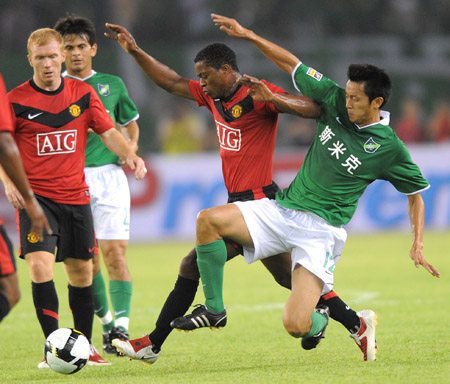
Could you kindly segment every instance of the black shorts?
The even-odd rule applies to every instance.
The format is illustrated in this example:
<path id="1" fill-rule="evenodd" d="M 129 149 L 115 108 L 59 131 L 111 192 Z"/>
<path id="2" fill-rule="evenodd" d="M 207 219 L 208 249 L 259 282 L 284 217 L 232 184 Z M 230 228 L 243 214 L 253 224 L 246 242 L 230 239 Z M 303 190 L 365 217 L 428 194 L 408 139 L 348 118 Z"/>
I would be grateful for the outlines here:
<path id="1" fill-rule="evenodd" d="M 12 274 L 16 272 L 16 267 L 12 243 L 7 234 L 3 225 L 0 225 L 0 277 L 5 276 Z"/>
<path id="2" fill-rule="evenodd" d="M 94 258 L 95 244 L 95 239 L 92 214 L 91 209 L 89 204 L 80 205 L 56 203 L 45 197 L 35 195 L 43 209 L 53 232 L 52 236 L 45 234 L 43 242 L 38 241 L 30 232 L 31 226 L 31 221 L 28 215 L 24 209 L 19 209 L 19 227 L 20 249 L 20 257 L 23 258 L 28 253 L 40 251 L 45 251 L 54 254 L 56 249 L 56 262 L 60 262 L 67 258 L 82 259 L 86 260 Z"/>

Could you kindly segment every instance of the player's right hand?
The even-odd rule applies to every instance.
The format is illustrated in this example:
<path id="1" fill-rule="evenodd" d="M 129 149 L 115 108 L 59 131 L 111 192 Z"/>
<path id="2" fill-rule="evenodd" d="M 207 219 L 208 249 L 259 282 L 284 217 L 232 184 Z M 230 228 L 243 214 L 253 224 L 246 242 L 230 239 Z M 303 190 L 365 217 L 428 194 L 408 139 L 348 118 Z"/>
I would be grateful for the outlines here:
<path id="1" fill-rule="evenodd" d="M 118 25 L 106 23 L 106 27 L 110 29 L 112 33 L 105 32 L 104 35 L 109 38 L 118 42 L 127 53 L 131 53 L 137 51 L 138 47 L 136 42 L 134 38 L 131 34 L 125 27 Z"/>
<path id="2" fill-rule="evenodd" d="M 5 194 L 8 200 L 13 207 L 17 209 L 23 209 L 24 207 L 24 199 L 20 193 L 12 182 L 4 182 L 5 190 Z"/>
<path id="3" fill-rule="evenodd" d="M 31 234 L 32 233 L 36 234 L 40 242 L 42 242 L 44 238 L 44 233 L 51 235 L 53 233 L 46 217 L 43 210 L 34 196 L 30 201 L 25 204 L 25 208 L 32 222 Z"/>

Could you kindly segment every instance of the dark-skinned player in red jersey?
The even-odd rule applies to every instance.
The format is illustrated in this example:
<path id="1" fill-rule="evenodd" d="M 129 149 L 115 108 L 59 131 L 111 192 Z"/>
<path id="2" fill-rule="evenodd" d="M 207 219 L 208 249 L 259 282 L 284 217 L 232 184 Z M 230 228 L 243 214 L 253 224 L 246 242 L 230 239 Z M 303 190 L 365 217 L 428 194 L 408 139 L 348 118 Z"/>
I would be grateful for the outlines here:
<path id="1" fill-rule="evenodd" d="M 85 149 L 89 128 L 96 132 L 108 148 L 124 160 L 134 170 L 137 179 L 144 178 L 146 171 L 144 161 L 135 154 L 123 137 L 115 128 L 101 101 L 92 87 L 82 81 L 61 78 L 61 67 L 64 60 L 63 39 L 59 33 L 49 27 L 33 31 L 28 40 L 28 60 L 33 69 L 33 78 L 15 88 L 8 94 L 13 112 L 13 132 L 29 182 L 50 223 L 53 233 L 40 242 L 35 234 L 29 233 L 30 217 L 22 208 L 23 197 L 8 178 L 2 177 L 8 199 L 13 206 L 19 210 L 20 257 L 26 260 L 31 275 L 33 300 L 38 319 L 45 337 L 59 328 L 58 297 L 53 280 L 54 262 L 63 262 L 68 279 L 69 303 L 72 313 L 75 328 L 84 334 L 90 341 L 92 334 L 94 308 L 92 282 L 95 241 L 92 216 L 89 201 L 90 197 L 84 174 Z M 92 346 L 88 365 L 109 365 Z M 38 363 L 38 368 L 49 368 L 45 361 Z"/>
<path id="2" fill-rule="evenodd" d="M 278 187 L 272 180 L 272 161 L 275 145 L 279 113 L 288 113 L 307 118 L 316 118 L 320 116 L 320 108 L 311 100 L 302 96 L 295 96 L 272 84 L 263 80 L 259 86 L 267 87 L 276 94 L 271 102 L 260 102 L 251 98 L 250 94 L 252 90 L 240 84 L 245 78 L 240 74 L 234 52 L 224 44 L 220 43 L 209 44 L 198 53 L 194 60 L 196 73 L 200 81 L 190 80 L 182 77 L 173 70 L 139 48 L 131 34 L 124 27 L 117 25 L 105 24 L 113 33 L 104 33 L 108 37 L 117 41 L 127 53 L 131 55 L 150 79 L 161 88 L 175 95 L 196 101 L 198 106 L 205 106 L 213 114 L 219 138 L 223 175 L 229 197 L 228 202 L 251 200 L 267 197 L 273 199 Z M 181 262 L 178 278 L 161 311 L 156 323 L 156 327 L 150 334 L 138 339 L 128 340 L 114 339 L 113 343 L 119 351 L 132 358 L 151 363 L 158 359 L 162 345 L 172 330 L 171 322 L 186 312 L 194 300 L 200 278 L 195 248 Z M 334 291 L 321 298 L 318 309 L 340 322 L 352 333 L 358 331 L 361 323 L 359 315 L 345 304 Z M 261 260 L 279 284 L 289 289 L 291 285 L 291 263 L 290 254 L 286 253 Z M 227 242 L 227 261 L 241 253 L 242 249 Z M 306 349 L 315 348 L 324 334 L 301 345 Z"/>
<path id="3" fill-rule="evenodd" d="M 11 107 L 8 100 L 2 76 L 0 74 L 0 162 L 1 166 L 0 173 L 5 172 L 13 182 L 24 198 L 24 207 L 27 211 L 32 221 L 32 225 L 29 229 L 31 233 L 36 233 L 42 240 L 45 232 L 51 234 L 51 230 L 43 210 L 39 204 L 30 186 L 26 176 L 17 146 L 12 136 L 13 124 L 11 113 Z M 18 302 L 20 298 L 20 292 L 12 243 L 8 236 L 4 227 L 2 218 L 0 218 L 0 322 Z"/>

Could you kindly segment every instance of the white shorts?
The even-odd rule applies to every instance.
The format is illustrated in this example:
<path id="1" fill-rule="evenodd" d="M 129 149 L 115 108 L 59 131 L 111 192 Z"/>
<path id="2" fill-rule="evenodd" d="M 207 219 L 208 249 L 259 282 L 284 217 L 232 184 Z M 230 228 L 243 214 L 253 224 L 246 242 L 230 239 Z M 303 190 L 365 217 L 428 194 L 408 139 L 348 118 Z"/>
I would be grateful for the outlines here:
<path id="1" fill-rule="evenodd" d="M 342 252 L 347 236 L 345 228 L 333 226 L 318 216 L 309 212 L 290 209 L 282 207 L 274 200 L 264 199 L 244 202 L 235 202 L 242 214 L 246 223 L 254 245 L 253 247 L 243 247 L 245 260 L 249 263 L 274 255 L 285 252 L 291 252 L 292 271 L 296 264 L 300 264 L 324 282 L 322 294 L 326 294 L 333 289 L 334 270 Z"/>
<path id="2" fill-rule="evenodd" d="M 96 238 L 106 240 L 129 240 L 130 214 L 130 192 L 126 175 L 121 167 L 111 164 L 103 166 L 95 167 L 85 167 L 85 173 L 86 181 L 89 187 L 91 197 L 90 202 L 93 218 Z"/>

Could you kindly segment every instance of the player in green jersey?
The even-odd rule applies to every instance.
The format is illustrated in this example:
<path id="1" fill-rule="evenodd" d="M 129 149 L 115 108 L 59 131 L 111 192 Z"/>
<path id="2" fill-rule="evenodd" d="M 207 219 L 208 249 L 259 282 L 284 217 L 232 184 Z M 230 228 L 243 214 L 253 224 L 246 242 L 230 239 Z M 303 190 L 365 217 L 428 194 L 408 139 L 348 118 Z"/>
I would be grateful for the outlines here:
<path id="1" fill-rule="evenodd" d="M 347 224 L 353 215 L 360 197 L 368 185 L 378 179 L 387 180 L 400 192 L 408 196 L 408 208 L 413 236 L 413 242 L 410 255 L 416 267 L 422 266 L 434 276 L 439 277 L 439 272 L 427 262 L 423 254 L 424 203 L 420 193 L 430 187 L 405 147 L 389 126 L 389 113 L 379 110 L 388 101 L 391 91 L 391 81 L 384 71 L 372 65 L 349 65 L 348 80 L 345 90 L 312 68 L 306 66 L 293 54 L 242 27 L 236 20 L 212 14 L 213 22 L 231 36 L 249 40 L 279 67 L 291 74 L 297 89 L 320 104 L 323 112 L 317 120 L 317 133 L 300 171 L 288 188 L 277 192 L 276 201 L 265 199 L 248 202 L 238 202 L 201 211 L 197 220 L 197 259 L 207 304 L 198 308 L 192 314 L 173 320 L 173 328 L 189 330 L 209 326 L 218 327 L 226 325 L 226 311 L 223 304 L 222 289 L 223 270 L 226 254 L 223 238 L 231 239 L 243 245 L 246 261 L 250 263 L 276 253 L 292 251 L 292 290 L 284 308 L 283 319 L 284 327 L 291 336 L 305 340 L 322 336 L 328 322 L 327 317 L 314 309 L 321 295 L 333 289 L 333 273 L 346 241 L 346 232 L 342 225 Z M 245 75 L 241 83 L 251 88 L 250 96 L 269 102 L 274 94 L 259 80 Z M 355 342 L 363 342 L 362 335 L 354 335 Z"/>
<path id="2" fill-rule="evenodd" d="M 88 139 L 85 153 L 86 163 L 85 173 L 91 196 L 91 204 L 94 220 L 95 231 L 109 276 L 109 292 L 114 314 L 114 318 L 109 308 L 105 284 L 100 268 L 100 259 L 98 251 L 94 259 L 94 276 L 93 280 L 94 290 L 95 312 L 103 326 L 103 351 L 108 354 L 115 354 L 117 349 L 111 344 L 111 340 L 118 337 L 127 339 L 132 291 L 132 280 L 126 262 L 126 252 L 129 238 L 130 208 L 130 193 L 127 179 L 121 165 L 121 160 L 106 147 L 96 134 L 90 133 Z M 95 72 L 92 68 L 92 60 L 97 52 L 97 45 L 95 41 L 95 28 L 92 22 L 84 17 L 69 16 L 59 20 L 54 28 L 63 35 L 66 55 L 66 69 L 63 76 L 79 79 L 91 85 L 99 96 L 112 119 L 128 139 L 131 147 L 136 151 L 138 147 L 139 129 L 137 122 L 139 116 L 137 108 L 130 98 L 123 82 L 118 76 Z"/>

